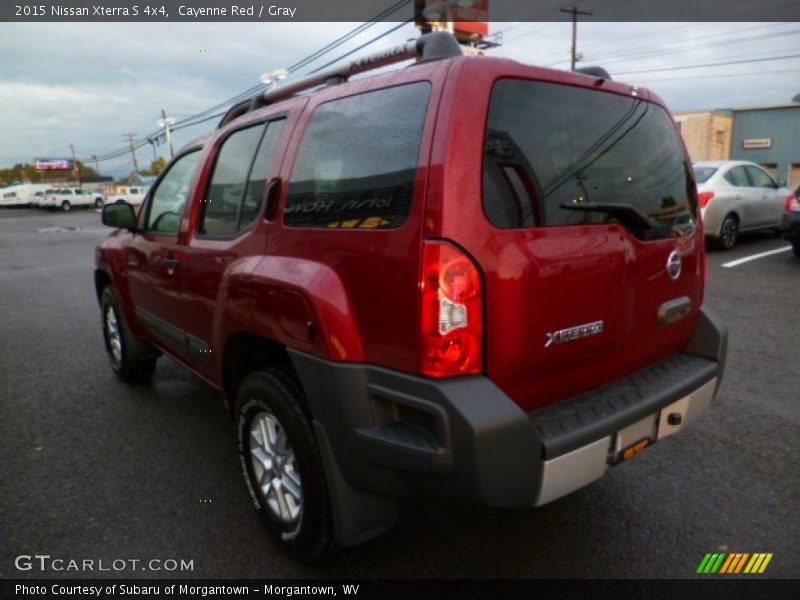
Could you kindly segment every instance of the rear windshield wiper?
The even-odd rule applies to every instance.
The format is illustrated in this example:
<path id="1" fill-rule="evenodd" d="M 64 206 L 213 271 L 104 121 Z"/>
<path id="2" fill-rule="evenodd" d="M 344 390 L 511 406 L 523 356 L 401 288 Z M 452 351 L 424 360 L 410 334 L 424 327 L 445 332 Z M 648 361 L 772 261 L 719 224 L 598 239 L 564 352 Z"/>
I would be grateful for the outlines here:
<path id="1" fill-rule="evenodd" d="M 638 208 L 630 204 L 626 204 L 585 202 L 577 203 L 565 203 L 560 205 L 561 209 L 589 212 L 594 212 L 605 213 L 618 219 L 623 226 L 633 231 L 647 231 L 655 228 L 655 222 Z"/>

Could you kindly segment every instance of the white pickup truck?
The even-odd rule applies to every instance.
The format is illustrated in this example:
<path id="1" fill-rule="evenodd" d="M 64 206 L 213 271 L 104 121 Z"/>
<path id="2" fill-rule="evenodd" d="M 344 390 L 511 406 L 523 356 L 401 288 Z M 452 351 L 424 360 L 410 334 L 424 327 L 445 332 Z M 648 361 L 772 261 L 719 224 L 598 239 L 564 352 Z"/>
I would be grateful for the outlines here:
<path id="1" fill-rule="evenodd" d="M 138 187 L 131 187 L 125 192 L 113 195 L 114 202 L 126 202 L 129 204 L 136 206 L 140 205 L 144 200 L 150 188 L 146 186 L 140 186 Z"/>
<path id="2" fill-rule="evenodd" d="M 51 190 L 52 193 L 46 193 L 38 202 L 38 207 L 53 210 L 59 209 L 66 212 L 70 210 L 74 207 L 93 207 L 100 208 L 104 205 L 105 201 L 102 193 L 79 188 L 64 188 L 62 189 Z"/>

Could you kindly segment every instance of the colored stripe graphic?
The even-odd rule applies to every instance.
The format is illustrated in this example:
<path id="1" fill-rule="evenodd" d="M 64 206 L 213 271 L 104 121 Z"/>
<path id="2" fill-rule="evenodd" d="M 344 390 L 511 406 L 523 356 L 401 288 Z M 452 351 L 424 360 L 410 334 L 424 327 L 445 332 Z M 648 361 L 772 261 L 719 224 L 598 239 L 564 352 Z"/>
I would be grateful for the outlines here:
<path id="1" fill-rule="evenodd" d="M 764 572 L 773 555 L 772 553 L 706 553 L 696 571 L 699 574 L 737 574 L 741 573 L 748 574 L 760 574 Z"/>

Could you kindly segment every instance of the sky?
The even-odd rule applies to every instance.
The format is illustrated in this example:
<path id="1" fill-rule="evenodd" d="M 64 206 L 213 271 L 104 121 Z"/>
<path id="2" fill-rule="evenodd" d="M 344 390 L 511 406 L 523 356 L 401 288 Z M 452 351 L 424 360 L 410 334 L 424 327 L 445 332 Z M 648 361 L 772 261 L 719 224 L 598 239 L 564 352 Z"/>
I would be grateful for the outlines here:
<path id="1" fill-rule="evenodd" d="M 356 23 L 0 23 L 0 168 L 40 158 L 69 158 L 72 143 L 79 158 L 125 150 L 128 132 L 138 141 L 157 131 L 162 108 L 179 122 L 258 84 L 261 73 L 288 66 L 356 27 Z M 583 55 L 582 65 L 603 65 L 615 79 L 650 88 L 663 98 L 673 112 L 754 105 L 787 104 L 800 90 L 800 23 L 579 23 L 578 52 Z M 489 53 L 541 66 L 568 69 L 571 39 L 570 23 L 490 23 L 491 33 L 502 32 L 503 44 Z M 393 28 L 397 23 L 379 23 L 290 77 L 298 77 Z M 390 47 L 418 35 L 413 25 L 409 23 L 360 51 L 360 55 Z M 99 164 L 102 173 L 119 177 L 134 171 L 130 152 Z M 214 128 L 217 118 L 175 132 L 176 148 Z M 136 151 L 141 169 L 153 160 L 153 148 L 147 145 Z M 169 156 L 166 144 L 156 147 L 158 155 Z"/>

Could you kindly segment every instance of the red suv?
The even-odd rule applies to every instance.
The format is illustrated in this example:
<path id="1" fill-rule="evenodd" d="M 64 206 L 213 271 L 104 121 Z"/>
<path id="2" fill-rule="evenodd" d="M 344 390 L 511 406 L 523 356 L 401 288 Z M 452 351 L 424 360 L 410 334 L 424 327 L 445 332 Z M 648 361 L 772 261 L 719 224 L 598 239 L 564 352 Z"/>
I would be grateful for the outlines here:
<path id="1" fill-rule="evenodd" d="M 604 72 L 572 73 L 528 66 L 508 59 L 464 56 L 448 34 L 430 34 L 413 43 L 283 87 L 232 108 L 216 131 L 184 147 L 156 182 L 137 215 L 127 203 L 105 206 L 103 222 L 119 228 L 97 247 L 95 277 L 110 365 L 124 382 L 150 377 L 161 352 L 169 355 L 221 392 L 236 422 L 242 470 L 252 499 L 283 549 L 304 560 L 315 560 L 331 547 L 356 544 L 385 530 L 393 521 L 398 499 L 410 495 L 442 495 L 503 508 L 545 504 L 600 478 L 607 469 L 693 422 L 710 406 L 723 372 L 727 336 L 723 324 L 703 303 L 705 254 L 692 168 L 667 108 L 652 92 L 611 81 Z M 350 74 L 417 54 L 417 60 L 407 68 L 347 82 Z"/>

